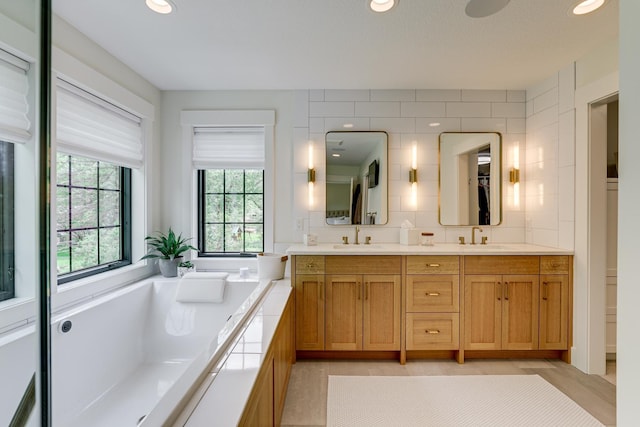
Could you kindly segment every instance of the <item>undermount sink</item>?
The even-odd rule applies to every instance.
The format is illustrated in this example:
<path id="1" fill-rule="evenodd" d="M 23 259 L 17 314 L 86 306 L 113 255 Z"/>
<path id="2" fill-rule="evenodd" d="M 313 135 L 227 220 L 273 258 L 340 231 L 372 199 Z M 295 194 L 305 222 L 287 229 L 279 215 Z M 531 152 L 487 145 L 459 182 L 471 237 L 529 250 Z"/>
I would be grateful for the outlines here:
<path id="1" fill-rule="evenodd" d="M 374 244 L 337 244 L 332 246 L 334 249 L 347 250 L 360 250 L 375 249 L 379 249 L 383 247 L 382 245 Z"/>

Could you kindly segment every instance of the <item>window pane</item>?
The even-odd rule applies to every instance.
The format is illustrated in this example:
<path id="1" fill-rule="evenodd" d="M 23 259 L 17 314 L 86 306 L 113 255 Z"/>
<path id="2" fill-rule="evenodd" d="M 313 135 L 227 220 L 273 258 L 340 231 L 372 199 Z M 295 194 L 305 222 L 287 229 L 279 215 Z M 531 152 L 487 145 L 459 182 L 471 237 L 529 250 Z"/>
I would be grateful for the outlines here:
<path id="1" fill-rule="evenodd" d="M 113 262 L 121 259 L 120 248 L 121 247 L 120 240 L 120 227 L 114 227 L 112 228 L 100 229 L 99 233 L 100 237 L 100 255 L 99 264 L 103 264 Z"/>
<path id="2" fill-rule="evenodd" d="M 217 195 L 209 195 L 205 196 L 206 203 L 205 210 L 205 222 L 209 223 L 214 222 L 224 222 L 224 215 L 223 204 L 224 196 L 221 194 Z"/>
<path id="3" fill-rule="evenodd" d="M 99 187 L 102 189 L 120 189 L 120 168 L 117 166 L 108 163 L 100 162 L 99 169 Z"/>
<path id="4" fill-rule="evenodd" d="M 225 224 L 225 252 L 243 252 L 243 229 L 242 224 Z"/>
<path id="5" fill-rule="evenodd" d="M 225 195 L 225 222 L 234 222 L 239 223 L 243 221 L 244 205 L 244 198 L 241 194 L 239 195 Z"/>
<path id="6" fill-rule="evenodd" d="M 100 200 L 99 201 L 99 206 L 100 226 L 102 227 L 107 226 L 120 225 L 120 192 L 114 191 L 107 191 L 101 190 L 99 193 Z"/>
<path id="7" fill-rule="evenodd" d="M 56 210 L 57 226 L 57 230 L 68 230 L 70 227 L 69 212 L 69 196 L 67 187 L 58 187 L 56 190 Z"/>
<path id="8" fill-rule="evenodd" d="M 89 190 L 72 188 L 71 193 L 71 208 L 72 228 L 76 229 L 79 228 L 98 227 L 97 197 L 97 190 Z"/>
<path id="9" fill-rule="evenodd" d="M 223 239 L 223 224 L 207 224 L 205 230 L 205 243 L 204 252 L 224 252 Z"/>
<path id="10" fill-rule="evenodd" d="M 260 194 L 250 194 L 246 195 L 245 204 L 246 211 L 245 222 L 252 223 L 263 223 L 263 196 Z"/>
<path id="11" fill-rule="evenodd" d="M 263 170 L 246 170 L 245 181 L 245 193 L 263 193 Z"/>
<path id="12" fill-rule="evenodd" d="M 224 170 L 220 169 L 210 170 L 205 171 L 205 177 L 206 193 L 224 193 Z"/>
<path id="13" fill-rule="evenodd" d="M 63 274 L 67 273 L 71 271 L 70 258 L 70 248 L 69 233 L 57 233 L 57 274 Z"/>
<path id="14" fill-rule="evenodd" d="M 56 157 L 57 164 L 56 167 L 57 181 L 57 185 L 69 185 L 69 156 L 67 155 L 58 153 Z"/>
<path id="15" fill-rule="evenodd" d="M 75 186 L 97 188 L 97 161 L 76 157 L 71 157 L 71 185 Z"/>
<path id="16" fill-rule="evenodd" d="M 243 178 L 244 170 L 225 170 L 225 193 L 242 193 L 243 191 L 244 180 Z"/>
<path id="17" fill-rule="evenodd" d="M 98 233 L 96 228 L 91 230 L 87 230 L 75 231 L 71 233 L 72 242 L 71 243 L 71 268 L 73 272 L 81 269 L 92 267 L 98 265 Z"/>
<path id="18" fill-rule="evenodd" d="M 245 226 L 245 252 L 259 252 L 263 251 L 264 243 L 263 244 L 264 239 L 263 224 L 253 224 Z"/>

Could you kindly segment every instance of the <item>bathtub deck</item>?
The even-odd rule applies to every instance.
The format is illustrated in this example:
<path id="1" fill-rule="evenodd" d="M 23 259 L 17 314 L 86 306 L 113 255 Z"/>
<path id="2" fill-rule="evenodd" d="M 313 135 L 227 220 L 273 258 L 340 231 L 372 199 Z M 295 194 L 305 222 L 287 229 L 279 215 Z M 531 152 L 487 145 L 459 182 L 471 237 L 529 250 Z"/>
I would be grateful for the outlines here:
<path id="1" fill-rule="evenodd" d="M 185 370 L 190 361 L 170 361 L 168 362 L 144 363 L 130 376 L 124 381 L 109 390 L 82 412 L 72 425 L 76 427 L 84 427 L 88 426 L 97 427 L 130 426 L 135 427 L 141 417 L 150 412 L 158 401 L 175 382 Z"/>

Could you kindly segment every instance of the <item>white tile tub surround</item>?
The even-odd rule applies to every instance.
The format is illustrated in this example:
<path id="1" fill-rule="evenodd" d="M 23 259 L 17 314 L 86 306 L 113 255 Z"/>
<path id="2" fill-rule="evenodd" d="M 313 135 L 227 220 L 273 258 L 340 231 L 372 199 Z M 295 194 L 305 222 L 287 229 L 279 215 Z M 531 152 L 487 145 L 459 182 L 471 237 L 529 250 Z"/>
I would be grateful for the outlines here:
<path id="1" fill-rule="evenodd" d="M 126 287 L 56 315 L 52 320 L 53 419 L 55 425 L 76 426 L 94 426 L 135 425 L 142 416 L 147 416 L 141 425 L 162 425 L 198 379 L 221 357 L 229 343 L 242 327 L 270 285 L 270 281 L 244 280 L 230 280 L 225 290 L 224 302 L 219 304 L 203 303 L 180 303 L 175 301 L 178 280 L 155 278 Z M 72 329 L 66 333 L 60 332 L 59 325 L 66 321 L 72 321 Z"/>
<path id="2" fill-rule="evenodd" d="M 499 131 L 503 137 L 503 224 L 485 229 L 490 241 L 508 243 L 525 243 L 525 216 L 525 185 L 520 184 L 520 203 L 514 203 L 512 186 L 508 183 L 508 170 L 513 165 L 512 149 L 517 144 L 520 149 L 521 179 L 524 179 L 527 101 L 526 92 L 515 90 L 465 90 L 421 89 L 417 90 L 310 90 L 298 91 L 295 97 L 296 120 L 293 131 L 293 217 L 302 220 L 304 230 L 294 230 L 296 241 L 301 242 L 305 231 L 317 234 L 321 243 L 338 243 L 342 235 L 349 234 L 351 226 L 326 226 L 324 211 L 325 164 L 324 137 L 326 132 L 355 130 L 386 131 L 389 135 L 389 220 L 386 226 L 362 227 L 361 236 L 372 236 L 372 242 L 385 243 L 399 242 L 400 223 L 407 218 L 417 226 L 435 233 L 437 242 L 455 242 L 459 234 L 468 235 L 468 228 L 449 230 L 438 223 L 438 134 L 448 131 Z M 418 164 L 418 206 L 410 202 L 411 189 L 408 180 L 412 145 L 417 144 Z M 308 190 L 306 170 L 309 143 L 314 145 L 314 160 L 316 172 L 313 207 L 308 205 Z M 354 126 L 350 128 L 343 127 L 346 122 Z M 309 113 L 307 118 L 302 117 L 304 111 Z"/>

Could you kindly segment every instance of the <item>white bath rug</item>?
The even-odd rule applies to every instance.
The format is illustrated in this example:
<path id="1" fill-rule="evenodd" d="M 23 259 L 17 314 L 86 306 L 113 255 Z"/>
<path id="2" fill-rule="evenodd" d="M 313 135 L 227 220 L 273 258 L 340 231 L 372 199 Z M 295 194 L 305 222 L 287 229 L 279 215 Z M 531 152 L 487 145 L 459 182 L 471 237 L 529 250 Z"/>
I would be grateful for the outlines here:
<path id="1" fill-rule="evenodd" d="M 417 426 L 458 427 L 462 426 L 573 427 L 603 426 L 600 422 L 560 391 L 537 375 L 471 375 L 467 376 L 329 376 L 327 406 L 327 427 Z"/>

